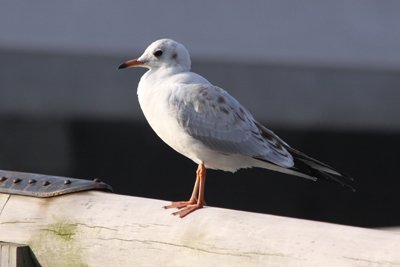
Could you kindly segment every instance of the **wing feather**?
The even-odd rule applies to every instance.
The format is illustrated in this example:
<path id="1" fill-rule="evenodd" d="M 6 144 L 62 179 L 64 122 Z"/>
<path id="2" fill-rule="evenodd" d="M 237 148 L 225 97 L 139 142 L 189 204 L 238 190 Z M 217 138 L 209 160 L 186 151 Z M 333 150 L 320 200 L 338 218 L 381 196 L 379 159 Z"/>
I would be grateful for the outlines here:
<path id="1" fill-rule="evenodd" d="M 190 85 L 184 84 L 179 90 L 179 94 L 174 94 L 173 99 L 169 99 L 171 104 L 184 102 L 184 105 L 179 105 L 175 110 L 176 114 L 174 114 L 182 128 L 192 137 L 200 141 L 211 150 L 227 155 L 234 154 L 246 155 L 252 157 L 264 160 L 285 168 L 289 168 L 294 165 L 292 156 L 285 147 L 286 144 L 271 132 L 268 136 L 264 136 L 259 123 L 255 121 L 252 115 L 235 99 L 225 91 L 218 87 L 210 85 Z"/>

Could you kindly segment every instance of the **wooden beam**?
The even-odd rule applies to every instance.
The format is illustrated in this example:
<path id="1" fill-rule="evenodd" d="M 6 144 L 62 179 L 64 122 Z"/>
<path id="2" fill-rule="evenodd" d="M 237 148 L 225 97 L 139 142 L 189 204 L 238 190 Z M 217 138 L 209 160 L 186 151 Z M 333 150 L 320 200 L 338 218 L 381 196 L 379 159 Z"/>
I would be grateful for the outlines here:
<path id="1" fill-rule="evenodd" d="M 400 266 L 400 235 L 395 233 L 298 219 L 209 207 L 205 207 L 182 219 L 170 215 L 172 211 L 161 209 L 170 202 L 143 198 L 126 196 L 96 191 L 89 191 L 49 198 L 40 198 L 12 195 L 0 196 L 0 240 L 5 241 L 26 244 L 30 246 L 42 267 L 85 266 L 267 266 Z"/>

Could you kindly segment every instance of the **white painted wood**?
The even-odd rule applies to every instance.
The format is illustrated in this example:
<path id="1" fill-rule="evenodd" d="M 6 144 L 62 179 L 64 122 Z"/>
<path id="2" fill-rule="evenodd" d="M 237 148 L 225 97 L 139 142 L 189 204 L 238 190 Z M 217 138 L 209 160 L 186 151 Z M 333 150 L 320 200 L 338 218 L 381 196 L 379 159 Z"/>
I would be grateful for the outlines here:
<path id="1" fill-rule="evenodd" d="M 4 194 L 0 193 L 0 217 L 2 212 L 2 211 L 10 196 L 9 194 Z"/>
<path id="2" fill-rule="evenodd" d="M 400 235 L 389 232 L 260 214 L 208 207 L 195 212 L 182 220 L 169 214 L 173 211 L 161 208 L 170 202 L 92 191 L 44 199 L 12 195 L 6 204 L 0 217 L 0 238 L 3 241 L 28 244 L 43 267 L 66 266 L 231 266 L 400 266 Z"/>
<path id="3" fill-rule="evenodd" d="M 377 229 L 386 231 L 395 232 L 399 234 L 400 234 L 400 227 L 384 227 L 380 228 L 377 228 Z"/>

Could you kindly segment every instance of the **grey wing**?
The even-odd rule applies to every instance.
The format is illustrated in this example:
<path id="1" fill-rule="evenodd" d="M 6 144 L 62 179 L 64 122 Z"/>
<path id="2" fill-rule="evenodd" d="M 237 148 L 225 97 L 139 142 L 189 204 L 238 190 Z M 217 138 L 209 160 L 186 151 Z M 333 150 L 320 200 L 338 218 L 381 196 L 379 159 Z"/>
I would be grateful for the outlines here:
<path id="1" fill-rule="evenodd" d="M 289 168 L 293 166 L 293 157 L 285 148 L 286 144 L 270 131 L 265 129 L 262 131 L 259 123 L 255 121 L 251 114 L 235 99 L 222 89 L 211 85 L 184 85 L 186 87 L 181 90 L 180 99 L 170 99 L 170 103 L 185 103 L 176 109 L 176 116 L 179 123 L 189 135 L 205 144 L 210 149 L 223 154 L 239 154 L 248 156 L 270 162 L 282 167 Z"/>

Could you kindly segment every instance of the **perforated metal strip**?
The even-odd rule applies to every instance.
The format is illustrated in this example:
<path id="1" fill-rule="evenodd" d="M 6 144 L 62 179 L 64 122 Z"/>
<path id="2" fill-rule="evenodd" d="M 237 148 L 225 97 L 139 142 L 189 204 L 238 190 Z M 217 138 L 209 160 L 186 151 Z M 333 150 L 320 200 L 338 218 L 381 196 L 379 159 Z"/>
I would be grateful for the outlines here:
<path id="1" fill-rule="evenodd" d="M 99 180 L 100 179 L 88 180 L 71 178 L 56 176 L 51 176 L 40 174 L 18 172 L 6 171 L 0 170 L 0 193 L 15 194 L 27 196 L 42 197 L 52 197 L 77 192 L 91 190 L 99 190 L 113 192 L 111 186 Z"/>

